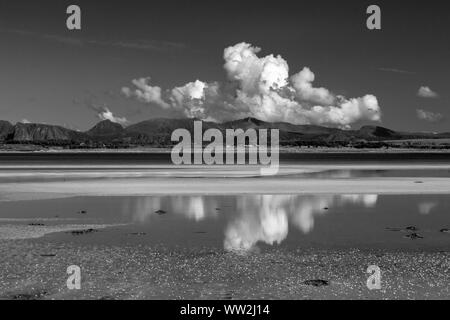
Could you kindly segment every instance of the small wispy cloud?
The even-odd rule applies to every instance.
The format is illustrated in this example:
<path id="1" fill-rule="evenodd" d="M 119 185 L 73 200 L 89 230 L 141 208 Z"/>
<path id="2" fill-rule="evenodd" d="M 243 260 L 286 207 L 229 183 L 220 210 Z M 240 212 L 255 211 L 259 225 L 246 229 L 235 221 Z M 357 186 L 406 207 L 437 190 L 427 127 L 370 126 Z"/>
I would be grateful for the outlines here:
<path id="1" fill-rule="evenodd" d="M 376 69 L 383 72 L 389 72 L 393 73 L 406 74 L 410 75 L 415 74 L 415 72 L 401 69 L 393 68 L 389 68 L 384 67 Z"/>
<path id="2" fill-rule="evenodd" d="M 416 112 L 418 119 L 425 121 L 431 122 L 435 123 L 444 120 L 444 116 L 440 113 L 437 113 L 421 109 L 417 109 Z"/>
<path id="3" fill-rule="evenodd" d="M 110 40 L 105 40 L 85 39 L 68 36 L 52 34 L 40 33 L 26 30 L 14 29 L 0 29 L 0 32 L 32 37 L 45 40 L 52 41 L 67 45 L 76 46 L 94 45 L 141 50 L 163 52 L 167 52 L 175 50 L 183 50 L 188 48 L 185 44 L 171 41 L 153 40 L 116 41 Z"/>
<path id="4" fill-rule="evenodd" d="M 173 42 L 165 41 L 148 40 L 126 41 L 105 41 L 87 40 L 87 43 L 95 45 L 109 46 L 126 48 L 133 49 L 145 50 L 154 51 L 161 51 L 182 50 L 188 47 L 185 44 Z"/>
<path id="5" fill-rule="evenodd" d="M 100 106 L 96 104 L 92 103 L 88 103 L 87 105 L 89 109 L 90 109 L 96 112 L 97 118 L 103 121 L 104 120 L 109 120 L 109 121 L 123 125 L 125 125 L 129 123 L 129 121 L 124 117 L 115 116 L 113 113 L 106 105 Z"/>
<path id="6" fill-rule="evenodd" d="M 420 87 L 417 93 L 418 96 L 424 98 L 438 98 L 439 96 L 439 94 L 431 89 L 431 88 L 427 86 L 423 86 L 421 87 Z"/>
<path id="7" fill-rule="evenodd" d="M 97 115 L 100 120 L 109 120 L 109 121 L 123 125 L 125 125 L 129 122 L 128 121 L 125 117 L 118 117 L 113 114 L 106 106 L 104 109 L 104 110 Z"/>

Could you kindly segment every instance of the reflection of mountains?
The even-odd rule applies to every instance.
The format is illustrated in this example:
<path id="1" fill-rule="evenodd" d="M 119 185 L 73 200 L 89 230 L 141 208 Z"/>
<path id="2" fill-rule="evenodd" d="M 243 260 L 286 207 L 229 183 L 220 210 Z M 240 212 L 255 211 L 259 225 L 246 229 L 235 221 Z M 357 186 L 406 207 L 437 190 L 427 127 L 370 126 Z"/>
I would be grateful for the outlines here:
<path id="1" fill-rule="evenodd" d="M 309 196 L 303 195 L 247 195 L 240 197 L 230 198 L 234 203 L 227 202 L 227 208 L 233 209 L 223 213 L 228 222 L 225 231 L 224 247 L 228 251 L 248 251 L 253 249 L 258 242 L 272 245 L 281 243 L 288 235 L 289 225 L 293 226 L 304 233 L 313 231 L 315 216 L 326 214 L 328 208 L 337 207 L 347 204 L 354 204 L 366 207 L 374 207 L 378 199 L 378 195 L 313 195 Z M 220 213 L 222 199 L 215 197 L 193 196 L 174 196 L 170 197 L 137 198 L 126 205 L 125 212 L 132 213 L 134 218 L 139 222 L 144 222 L 154 216 L 156 211 L 163 209 L 172 214 L 179 214 L 196 221 L 201 221 L 208 218 L 216 218 Z"/>

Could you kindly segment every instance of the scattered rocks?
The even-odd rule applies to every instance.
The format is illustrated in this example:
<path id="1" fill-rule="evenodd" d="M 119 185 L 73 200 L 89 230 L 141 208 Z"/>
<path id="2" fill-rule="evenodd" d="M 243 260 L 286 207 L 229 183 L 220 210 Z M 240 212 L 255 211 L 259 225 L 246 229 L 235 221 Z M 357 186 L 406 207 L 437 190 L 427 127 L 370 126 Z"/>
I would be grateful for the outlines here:
<path id="1" fill-rule="evenodd" d="M 29 226 L 45 226 L 45 224 L 39 223 L 30 223 Z"/>
<path id="2" fill-rule="evenodd" d="M 9 297 L 10 300 L 37 300 L 42 298 L 46 295 L 49 294 L 45 291 L 37 291 L 39 292 L 31 293 L 22 293 L 14 294 Z"/>
<path id="3" fill-rule="evenodd" d="M 386 229 L 387 231 L 398 232 L 416 232 L 420 229 L 414 226 L 407 226 L 409 227 L 401 228 L 397 228 L 387 227 Z"/>
<path id="4" fill-rule="evenodd" d="M 90 228 L 90 229 L 81 230 L 77 230 L 69 231 L 68 233 L 72 234 L 72 235 L 76 236 L 88 234 L 97 232 L 100 230 Z"/>
<path id="5" fill-rule="evenodd" d="M 412 233 L 404 236 L 406 237 L 404 238 L 410 238 L 412 240 L 423 239 L 424 237 L 416 233 Z"/>
<path id="6" fill-rule="evenodd" d="M 319 287 L 326 286 L 330 285 L 329 284 L 329 281 L 320 279 L 317 279 L 313 280 L 307 280 L 302 283 L 309 286 Z"/>
<path id="7" fill-rule="evenodd" d="M 443 233 L 449 233 L 450 235 L 450 229 L 441 229 L 440 232 Z"/>
<path id="8" fill-rule="evenodd" d="M 399 232 L 403 230 L 401 228 L 397 228 L 387 227 L 386 230 L 388 231 L 395 232 Z"/>
<path id="9" fill-rule="evenodd" d="M 223 300 L 233 300 L 233 292 L 229 291 L 227 291 L 223 293 L 220 298 Z"/>

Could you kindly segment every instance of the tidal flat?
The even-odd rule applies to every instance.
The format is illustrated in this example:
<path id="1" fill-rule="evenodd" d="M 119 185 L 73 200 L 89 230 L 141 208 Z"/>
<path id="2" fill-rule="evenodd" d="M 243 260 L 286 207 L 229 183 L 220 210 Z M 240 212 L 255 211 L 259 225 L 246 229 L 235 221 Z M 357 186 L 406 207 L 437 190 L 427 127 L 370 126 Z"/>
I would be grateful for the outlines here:
<path id="1" fill-rule="evenodd" d="M 127 159 L 92 162 L 94 155 L 78 159 L 72 155 L 62 162 L 33 155 L 31 160 L 23 159 L 0 162 L 0 299 L 320 299 L 449 299 L 450 269 L 450 162 L 443 158 L 407 160 L 402 159 L 357 161 L 322 159 L 282 163 L 279 174 L 273 177 L 258 177 L 258 167 L 175 167 L 165 163 L 131 162 Z M 81 288 L 73 291 L 67 287 L 67 267 L 77 265 L 81 271 Z M 381 271 L 381 290 L 369 290 L 367 267 L 376 265 Z"/>

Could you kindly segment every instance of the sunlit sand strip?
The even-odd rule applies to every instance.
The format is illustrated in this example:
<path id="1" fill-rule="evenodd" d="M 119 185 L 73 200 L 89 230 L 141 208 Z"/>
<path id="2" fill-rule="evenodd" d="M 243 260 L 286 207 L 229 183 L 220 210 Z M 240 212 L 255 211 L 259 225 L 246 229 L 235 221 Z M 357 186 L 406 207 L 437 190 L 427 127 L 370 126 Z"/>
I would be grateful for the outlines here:
<path id="1" fill-rule="evenodd" d="M 256 194 L 450 194 L 450 178 L 375 178 L 353 179 L 282 179 L 278 178 L 266 179 L 248 179 L 228 178 L 206 179 L 202 180 L 185 178 L 173 179 L 154 178 L 156 179 L 118 179 L 105 181 L 99 180 L 89 180 L 65 182 L 25 183 L 4 183 L 0 185 L 0 201 L 43 199 L 79 196 L 140 196 L 163 195 L 229 195 Z"/>
<path id="2" fill-rule="evenodd" d="M 85 221 L 90 220 L 92 221 L 96 219 L 90 218 L 52 218 L 34 217 L 30 217 L 28 218 L 0 218 L 0 223 L 9 222 L 9 223 L 14 222 L 24 223 L 31 222 L 53 222 L 72 221 Z"/>
<path id="3" fill-rule="evenodd" d="M 25 167 L 21 166 L 0 166 L 0 179 L 11 179 L 15 178 L 28 179 L 61 178 L 71 179 L 108 178 L 128 178 L 173 177 L 197 177 L 201 178 L 216 177 L 259 177 L 261 166 L 161 166 L 155 165 L 153 166 L 29 166 Z M 371 164 L 348 164 L 338 165 L 334 164 L 314 165 L 288 165 L 282 164 L 279 169 L 278 176 L 320 172 L 331 170 L 450 170 L 450 164 L 419 164 L 415 165 L 395 164 L 383 164 L 379 165 Z"/>
<path id="4" fill-rule="evenodd" d="M 0 240 L 10 240 L 29 239 L 33 239 L 42 237 L 48 234 L 60 232 L 79 231 L 90 229 L 98 230 L 99 229 L 104 229 L 110 227 L 119 226 L 121 225 L 102 225 L 88 224 L 66 225 L 44 226 L 39 226 L 19 225 L 13 224 L 15 225 L 0 225 Z"/>
<path id="5" fill-rule="evenodd" d="M 109 165 L 105 164 L 95 165 L 88 164 L 64 165 L 59 165 L 55 164 L 49 165 L 30 164 L 24 165 L 0 164 L 0 170 L 4 169 L 31 170 L 39 169 L 52 170 L 64 170 L 68 169 L 77 170 L 77 169 L 84 170 L 112 170 L 127 169 L 134 170 L 138 169 L 145 170 L 199 170 L 203 171 L 218 170 L 230 171 L 231 170 L 244 170 L 248 169 L 255 170 L 261 168 L 261 165 L 211 165 L 135 165 L 131 164 L 121 165 Z M 428 163 L 412 164 L 406 160 L 405 162 L 387 163 L 378 162 L 375 160 L 371 163 L 357 163 L 357 161 L 349 161 L 349 163 L 330 162 L 321 164 L 312 160 L 308 162 L 315 162 L 317 163 L 307 163 L 297 164 L 281 163 L 280 168 L 300 169 L 302 168 L 327 169 L 331 168 L 336 169 L 361 168 L 366 169 L 398 169 L 402 168 L 409 169 L 421 169 L 425 168 L 446 169 L 450 169 L 450 163 L 445 162 L 439 163 Z"/>

